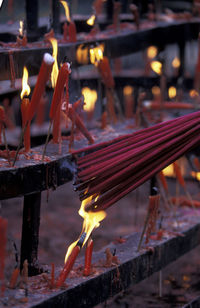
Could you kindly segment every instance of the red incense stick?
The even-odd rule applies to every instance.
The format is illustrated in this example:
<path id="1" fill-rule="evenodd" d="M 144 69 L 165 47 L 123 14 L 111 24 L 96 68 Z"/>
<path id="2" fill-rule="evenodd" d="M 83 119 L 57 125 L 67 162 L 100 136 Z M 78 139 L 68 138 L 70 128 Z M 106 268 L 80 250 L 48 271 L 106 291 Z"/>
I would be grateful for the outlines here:
<path id="1" fill-rule="evenodd" d="M 89 276 L 91 273 L 91 265 L 92 257 L 93 245 L 93 241 L 91 238 L 88 242 L 85 254 L 85 261 L 84 270 L 83 272 L 84 276 Z"/>

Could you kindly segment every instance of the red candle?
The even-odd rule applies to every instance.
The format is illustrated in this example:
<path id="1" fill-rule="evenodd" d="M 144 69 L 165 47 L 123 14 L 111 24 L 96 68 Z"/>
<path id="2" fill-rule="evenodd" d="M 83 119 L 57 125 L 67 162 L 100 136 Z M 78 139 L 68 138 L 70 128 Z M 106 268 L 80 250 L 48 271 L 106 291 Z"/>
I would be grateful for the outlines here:
<path id="1" fill-rule="evenodd" d="M 73 43 L 77 41 L 76 34 L 76 27 L 75 23 L 71 20 L 69 23 L 68 30 L 69 38 L 69 42 L 73 42 Z"/>
<path id="2" fill-rule="evenodd" d="M 78 255 L 80 251 L 80 247 L 79 246 L 75 246 L 72 251 L 59 276 L 56 285 L 57 287 L 61 287 L 65 281 L 73 266 Z"/>
<path id="3" fill-rule="evenodd" d="M 93 138 L 85 126 L 83 122 L 79 116 L 74 110 L 72 106 L 73 105 L 69 105 L 68 112 L 68 117 L 69 117 L 71 121 L 75 121 L 76 126 L 80 131 L 88 140 L 90 144 L 94 143 L 94 139 Z"/>
<path id="4" fill-rule="evenodd" d="M 35 122 L 38 126 L 40 126 L 44 124 L 45 118 L 45 108 L 48 100 L 46 95 L 45 97 L 44 94 L 41 98 L 41 100 L 40 100 L 38 108 L 36 117 Z"/>
<path id="5" fill-rule="evenodd" d="M 85 258 L 84 273 L 83 271 L 84 276 L 89 276 L 91 273 L 91 263 L 92 257 L 93 245 L 93 241 L 91 238 L 88 242 L 88 243 L 85 254 Z"/>
<path id="6" fill-rule="evenodd" d="M 2 297 L 4 294 L 5 287 L 4 280 L 4 271 L 5 263 L 6 249 L 7 235 L 6 237 L 7 229 L 7 220 L 0 217 L 0 274 L 1 292 Z"/>
<path id="7" fill-rule="evenodd" d="M 22 123 L 22 128 L 24 128 L 28 120 L 28 115 L 30 104 L 29 99 L 27 98 L 23 98 L 22 101 L 21 105 Z M 30 150 L 30 122 L 28 122 L 26 129 L 24 133 L 24 144 L 25 152 L 29 152 Z"/>
<path id="8" fill-rule="evenodd" d="M 114 88 L 115 85 L 111 70 L 108 58 L 105 55 L 102 60 L 98 63 L 98 69 L 102 78 L 103 82 L 107 88 Z"/>
<path id="9" fill-rule="evenodd" d="M 68 26 L 66 21 L 63 26 L 63 40 L 66 42 L 68 42 Z"/>
<path id="10" fill-rule="evenodd" d="M 41 65 L 37 80 L 32 96 L 29 110 L 27 120 L 30 121 L 31 121 L 36 111 L 41 98 L 45 90 L 45 87 L 46 83 L 49 79 L 54 61 L 54 59 L 50 54 L 46 53 L 45 52 L 43 59 L 42 65 Z"/>

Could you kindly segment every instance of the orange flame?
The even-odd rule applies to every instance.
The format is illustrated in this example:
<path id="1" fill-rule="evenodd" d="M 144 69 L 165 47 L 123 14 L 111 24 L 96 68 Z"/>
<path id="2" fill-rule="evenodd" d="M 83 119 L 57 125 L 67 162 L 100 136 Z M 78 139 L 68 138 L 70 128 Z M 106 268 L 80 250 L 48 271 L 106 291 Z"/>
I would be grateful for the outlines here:
<path id="1" fill-rule="evenodd" d="M 177 57 L 175 57 L 172 62 L 172 66 L 175 68 L 179 68 L 180 66 L 180 59 Z"/>
<path id="2" fill-rule="evenodd" d="M 101 45 L 96 46 L 98 47 L 90 48 L 90 62 L 96 66 L 97 66 L 99 61 L 103 59 L 104 45 L 105 44 L 99 44 Z"/>
<path id="3" fill-rule="evenodd" d="M 165 168 L 162 170 L 164 175 L 170 177 L 175 177 L 174 168 L 173 169 L 173 164 L 168 165 L 166 168 Z"/>
<path id="4" fill-rule="evenodd" d="M 175 87 L 171 86 L 172 87 L 169 87 L 168 91 L 168 95 L 171 100 L 173 98 L 176 97 L 177 92 Z"/>
<path id="5" fill-rule="evenodd" d="M 22 36 L 23 36 L 24 29 L 22 28 L 24 28 L 24 24 L 23 21 L 20 20 L 19 25 L 19 35 Z"/>
<path id="6" fill-rule="evenodd" d="M 191 173 L 190 173 L 192 177 L 193 177 L 199 181 L 200 181 L 200 172 L 191 171 Z"/>
<path id="7" fill-rule="evenodd" d="M 151 59 L 155 58 L 158 52 L 158 51 L 157 47 L 153 46 L 150 46 L 147 50 L 147 56 L 150 60 Z"/>
<path id="8" fill-rule="evenodd" d="M 124 87 L 123 90 L 123 95 L 125 96 L 129 96 L 133 95 L 133 92 L 134 88 L 132 86 L 128 85 Z"/>
<path id="9" fill-rule="evenodd" d="M 72 249 L 75 247 L 79 240 L 81 236 L 84 232 L 86 233 L 86 237 L 85 238 L 82 246 L 84 246 L 91 234 L 93 230 L 99 227 L 101 221 L 106 217 L 106 213 L 105 211 L 93 212 L 92 211 L 86 212 L 85 209 L 87 205 L 91 202 L 94 196 L 91 196 L 82 201 L 81 206 L 78 213 L 84 219 L 81 233 L 77 241 L 73 242 L 69 247 L 66 254 L 65 259 L 65 264 L 68 258 L 71 253 Z M 95 199 L 95 202 L 98 198 L 98 195 Z"/>
<path id="10" fill-rule="evenodd" d="M 151 64 L 151 69 L 156 73 L 159 75 L 161 75 L 162 71 L 162 63 L 158 61 L 152 61 Z"/>
<path id="11" fill-rule="evenodd" d="M 86 112 L 91 111 L 95 110 L 94 109 L 97 98 L 97 92 L 94 90 L 89 89 L 91 88 L 85 87 L 82 89 L 82 93 L 84 97 L 84 104 L 83 108 Z"/>
<path id="12" fill-rule="evenodd" d="M 160 87 L 156 86 L 152 87 L 152 94 L 155 96 L 159 96 L 161 92 Z"/>
<path id="13" fill-rule="evenodd" d="M 67 21 L 70 22 L 71 20 L 70 16 L 69 7 L 66 1 L 60 1 L 60 2 L 63 6 L 64 8 Z"/>
<path id="14" fill-rule="evenodd" d="M 57 79 L 59 70 L 58 69 L 57 57 L 58 51 L 58 47 L 57 40 L 54 38 L 49 38 L 50 43 L 51 42 L 53 50 L 53 54 L 52 55 L 55 61 L 54 62 L 51 74 L 51 80 L 52 86 L 54 89 L 57 81 Z"/>
<path id="15" fill-rule="evenodd" d="M 199 96 L 199 94 L 195 89 L 191 89 L 189 93 L 189 94 L 191 98 L 195 98 L 195 97 Z"/>
<path id="16" fill-rule="evenodd" d="M 23 72 L 22 83 L 22 90 L 20 96 L 22 100 L 24 96 L 27 95 L 27 96 L 29 95 L 31 90 L 30 91 L 30 86 L 28 84 L 28 71 L 26 67 L 24 66 Z"/>
<path id="17" fill-rule="evenodd" d="M 92 15 L 91 16 L 86 22 L 88 25 L 93 26 L 96 18 L 96 16 L 94 14 Z"/>

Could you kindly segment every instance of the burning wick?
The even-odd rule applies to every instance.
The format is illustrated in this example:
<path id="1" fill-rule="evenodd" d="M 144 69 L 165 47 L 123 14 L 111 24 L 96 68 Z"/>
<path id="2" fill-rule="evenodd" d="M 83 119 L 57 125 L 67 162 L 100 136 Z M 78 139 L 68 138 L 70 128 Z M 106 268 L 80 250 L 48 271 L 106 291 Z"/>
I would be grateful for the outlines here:
<path id="1" fill-rule="evenodd" d="M 64 23 L 63 30 L 63 38 L 65 42 L 75 42 L 77 41 L 76 34 L 76 27 L 75 23 L 71 20 L 70 15 L 69 9 L 68 5 L 66 1 L 60 1 L 64 8 L 67 21 L 67 22 Z"/>
<path id="2" fill-rule="evenodd" d="M 27 38 L 25 34 L 24 36 L 24 25 L 23 21 L 20 21 L 19 24 L 20 24 L 19 31 L 19 35 L 17 37 L 17 42 L 19 46 L 21 46 L 25 47 L 27 44 Z"/>
<path id="3" fill-rule="evenodd" d="M 28 84 L 28 71 L 26 67 L 24 67 L 22 81 L 22 88 L 21 95 L 20 95 L 22 100 L 21 105 L 22 123 L 22 127 L 24 130 L 27 121 L 28 121 L 28 114 L 30 105 L 29 98 L 25 97 L 28 96 L 30 93 L 30 88 Z M 30 150 L 30 122 L 28 122 L 24 136 L 24 142 L 25 152 L 31 151 Z"/>

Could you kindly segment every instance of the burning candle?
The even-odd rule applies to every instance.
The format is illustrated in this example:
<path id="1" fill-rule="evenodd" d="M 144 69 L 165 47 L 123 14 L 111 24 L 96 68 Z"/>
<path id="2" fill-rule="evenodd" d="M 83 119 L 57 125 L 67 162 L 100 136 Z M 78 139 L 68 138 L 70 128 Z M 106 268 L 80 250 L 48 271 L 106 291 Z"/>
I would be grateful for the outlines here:
<path id="1" fill-rule="evenodd" d="M 95 106 L 95 105 L 97 98 L 97 92 L 94 90 L 89 89 L 91 88 L 85 87 L 81 91 L 84 97 L 84 103 L 83 108 L 84 110 L 87 114 L 87 121 L 90 122 L 91 122 L 93 117 Z"/>
<path id="2" fill-rule="evenodd" d="M 77 41 L 76 34 L 76 27 L 75 23 L 71 20 L 70 16 L 69 9 L 67 2 L 63 1 L 60 1 L 60 2 L 63 6 L 65 10 L 66 20 L 67 18 L 67 23 L 64 23 L 63 30 L 63 40 L 66 42 L 75 42 Z"/>
<path id="3" fill-rule="evenodd" d="M 85 262 L 83 275 L 85 276 L 89 276 L 91 273 L 91 263 L 92 257 L 93 245 L 93 241 L 94 240 L 90 239 L 89 238 L 88 243 L 85 254 Z"/>
<path id="4" fill-rule="evenodd" d="M 30 93 L 30 88 L 28 84 L 28 72 L 26 67 L 24 67 L 23 75 L 22 80 L 22 85 L 21 98 L 22 100 L 21 105 L 22 123 L 22 128 L 24 129 L 26 125 L 26 123 L 28 123 L 26 129 L 24 133 L 24 142 L 25 152 L 31 151 L 30 150 L 30 122 L 28 122 L 28 115 L 30 106 L 29 99 L 26 97 L 24 97 L 25 95 L 28 96 Z"/>
<path id="5" fill-rule="evenodd" d="M 114 88 L 115 85 L 111 70 L 108 58 L 105 56 L 100 60 L 98 64 L 98 69 L 102 78 L 103 82 L 107 88 Z"/>
<path id="6" fill-rule="evenodd" d="M 129 119 L 133 118 L 134 99 L 133 98 L 133 87 L 129 85 L 123 88 L 124 101 L 125 109 L 125 116 L 128 120 Z"/>
<path id="7" fill-rule="evenodd" d="M 178 57 L 175 57 L 172 62 L 172 66 L 174 69 L 173 75 L 174 77 L 178 77 L 179 73 L 180 61 Z"/>
<path id="8" fill-rule="evenodd" d="M 25 34 L 24 33 L 24 25 L 23 21 L 20 21 L 19 34 L 19 36 L 17 36 L 17 43 L 20 47 L 21 46 L 25 47 L 27 44 L 27 38 Z"/>
<path id="9" fill-rule="evenodd" d="M 72 251 L 60 274 L 56 283 L 56 287 L 58 287 L 58 288 L 62 286 L 71 270 L 80 251 L 80 247 L 79 246 L 75 246 Z"/>
<path id="10" fill-rule="evenodd" d="M 43 58 L 42 65 L 41 65 L 37 80 L 32 96 L 29 109 L 28 116 L 27 120 L 31 122 L 32 119 L 36 111 L 41 98 L 45 90 L 45 87 L 46 83 L 49 79 L 54 61 L 54 59 L 50 54 L 46 53 L 45 53 Z"/>
<path id="11" fill-rule="evenodd" d="M 4 275 L 5 261 L 6 251 L 7 235 L 6 237 L 7 231 L 7 224 L 8 224 L 7 220 L 0 217 L 0 275 L 1 291 L 1 295 L 3 298 L 5 288 L 4 279 Z"/>

